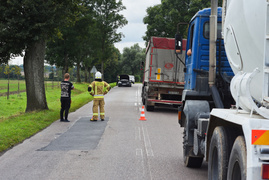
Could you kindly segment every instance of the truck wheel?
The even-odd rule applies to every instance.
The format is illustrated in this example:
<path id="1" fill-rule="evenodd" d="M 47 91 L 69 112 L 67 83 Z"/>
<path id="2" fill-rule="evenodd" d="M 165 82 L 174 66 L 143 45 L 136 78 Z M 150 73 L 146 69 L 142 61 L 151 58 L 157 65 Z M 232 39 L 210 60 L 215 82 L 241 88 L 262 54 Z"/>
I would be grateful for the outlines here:
<path id="1" fill-rule="evenodd" d="M 147 111 L 154 111 L 154 106 L 148 105 L 148 98 L 146 96 L 145 103 L 145 107 Z"/>
<path id="2" fill-rule="evenodd" d="M 192 146 L 188 146 L 186 142 L 188 142 L 188 140 L 186 138 L 186 132 L 184 128 L 183 145 L 183 150 L 184 162 L 186 167 L 195 168 L 200 168 L 203 162 L 203 157 L 198 157 L 193 154 L 193 148 Z"/>
<path id="3" fill-rule="evenodd" d="M 142 97 L 142 102 L 144 106 L 145 104 L 145 98 Z"/>
<path id="4" fill-rule="evenodd" d="M 144 90 L 144 86 L 143 84 L 142 91 L 142 95 L 141 93 L 142 101 L 143 105 L 145 105 L 145 101 L 144 94 L 145 93 Z"/>
<path id="5" fill-rule="evenodd" d="M 226 131 L 224 127 L 220 126 L 215 128 L 213 133 L 212 136 L 209 149 L 208 171 L 208 179 L 211 180 L 219 179 L 220 180 L 226 180 L 227 178 L 227 171 L 229 156 L 230 148 L 228 140 L 228 136 Z"/>
<path id="6" fill-rule="evenodd" d="M 210 112 L 209 104 L 207 101 L 193 100 L 187 100 L 185 103 L 183 110 L 182 121 L 184 127 L 183 140 L 183 153 L 185 166 L 189 167 L 198 168 L 202 166 L 204 155 L 199 153 L 198 155 L 195 155 L 193 151 L 194 141 L 194 129 L 196 129 L 197 128 L 195 123 L 196 119 L 196 115 L 202 112 L 204 113 L 209 112 Z"/>
<path id="7" fill-rule="evenodd" d="M 245 180 L 246 178 L 246 170 L 247 153 L 245 141 L 243 136 L 238 136 L 235 141 L 232 149 L 231 154 L 229 161 L 228 170 L 228 175 L 227 179 L 232 180 Z"/>
<path id="8" fill-rule="evenodd" d="M 146 110 L 149 111 L 154 111 L 154 106 L 151 106 L 147 105 L 147 100 L 145 103 Z"/>

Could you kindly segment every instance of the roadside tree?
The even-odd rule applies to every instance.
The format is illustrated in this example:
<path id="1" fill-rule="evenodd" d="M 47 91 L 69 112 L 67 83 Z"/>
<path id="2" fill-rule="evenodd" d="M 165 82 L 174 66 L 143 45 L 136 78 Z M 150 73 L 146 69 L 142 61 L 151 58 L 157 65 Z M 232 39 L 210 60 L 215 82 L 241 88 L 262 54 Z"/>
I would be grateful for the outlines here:
<path id="1" fill-rule="evenodd" d="M 96 18 L 96 26 L 98 30 L 96 38 L 97 38 L 97 42 L 101 42 L 97 44 L 99 48 L 98 55 L 99 60 L 101 64 L 101 71 L 104 79 L 104 64 L 109 58 L 113 51 L 113 44 L 122 40 L 120 39 L 124 36 L 121 32 L 117 32 L 118 28 L 120 28 L 127 24 L 128 22 L 124 16 L 118 13 L 121 11 L 127 8 L 122 4 L 122 0 L 117 1 L 115 0 L 96 0 L 95 8 L 94 8 L 96 15 L 95 20 Z"/>
<path id="2" fill-rule="evenodd" d="M 122 68 L 122 66 L 120 66 L 120 59 L 121 55 L 119 50 L 117 48 L 113 47 L 112 50 L 112 52 L 110 56 L 104 64 L 104 71 L 106 72 L 106 76 L 105 76 L 104 80 L 109 83 L 117 81 L 116 80 L 117 76 L 119 72 Z"/>
<path id="3" fill-rule="evenodd" d="M 25 55 L 23 60 L 26 84 L 27 102 L 26 112 L 30 111 L 48 109 L 45 92 L 44 81 L 44 60 L 46 43 L 53 33 L 54 35 L 58 29 L 59 24 L 71 23 L 75 13 L 79 0 L 75 0 L 71 1 L 67 0 L 49 0 L 45 1 L 41 0 L 13 0 L 9 1 L 1 1 L 0 8 L 0 63 L 7 63 L 10 58 L 15 56 L 22 55 L 22 52 L 25 51 Z"/>
<path id="4" fill-rule="evenodd" d="M 7 93 L 7 99 L 9 99 L 10 90 L 9 86 L 10 74 L 13 70 L 14 72 L 14 68 L 10 68 L 10 66 L 8 65 L 5 66 L 4 74 L 8 76 L 8 80 Z"/>
<path id="5" fill-rule="evenodd" d="M 19 81 L 21 74 L 21 68 L 19 66 L 15 66 L 14 69 L 15 74 L 17 75 L 18 83 L 18 89 L 17 96 L 20 96 L 20 88 Z"/>
<path id="6" fill-rule="evenodd" d="M 145 49 L 143 49 L 137 44 L 135 44 L 129 48 L 124 48 L 123 51 L 121 63 L 120 62 L 122 69 L 121 67 L 121 72 L 125 74 L 134 75 L 137 77 L 139 77 L 139 81 L 140 80 L 143 74 L 143 70 L 142 72 L 140 67 L 141 63 L 141 62 L 145 60 Z"/>
<path id="7" fill-rule="evenodd" d="M 143 39 L 147 42 L 149 41 L 151 36 L 166 37 L 174 38 L 177 31 L 177 27 L 178 23 L 188 23 L 198 10 L 205 8 L 210 7 L 210 1 L 206 0 L 175 0 L 177 1 L 171 0 L 162 0 L 160 4 L 147 8 L 147 14 L 143 20 L 147 26 L 147 30 Z M 187 26 L 182 24 L 179 28 L 180 35 L 187 36 Z M 220 7 L 223 1 L 219 1 Z"/>
<path id="8" fill-rule="evenodd" d="M 46 60 L 49 64 L 54 65 L 58 67 L 63 67 L 62 75 L 67 72 L 70 67 L 76 66 L 77 74 L 76 76 L 77 82 L 81 82 L 80 76 L 81 66 L 85 64 L 84 61 L 95 52 L 93 50 L 94 45 L 94 41 L 96 40 L 94 33 L 96 31 L 95 26 L 95 22 L 93 13 L 93 9 L 94 1 L 81 0 L 80 9 L 78 15 L 77 13 L 76 22 L 72 26 L 68 25 L 63 25 L 59 27 L 60 33 L 57 34 L 48 42 L 46 56 Z"/>

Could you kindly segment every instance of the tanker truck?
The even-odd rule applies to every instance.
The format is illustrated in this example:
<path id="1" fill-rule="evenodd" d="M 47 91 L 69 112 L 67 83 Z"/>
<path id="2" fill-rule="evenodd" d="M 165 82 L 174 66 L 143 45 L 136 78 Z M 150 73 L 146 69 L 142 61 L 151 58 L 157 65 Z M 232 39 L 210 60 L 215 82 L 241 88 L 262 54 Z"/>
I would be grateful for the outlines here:
<path id="1" fill-rule="evenodd" d="M 186 55 L 185 61 L 186 65 L 186 71 L 184 80 L 185 84 L 182 96 L 182 105 L 178 109 L 178 122 L 183 129 L 183 153 L 185 166 L 195 168 L 199 168 L 202 164 L 204 160 L 208 162 L 208 179 L 213 180 L 238 180 L 242 179 L 252 180 L 269 179 L 269 0 L 223 0 L 223 7 L 218 9 L 218 0 L 211 0 L 211 8 L 201 10 L 192 18 L 189 24 L 187 43 L 186 48 L 191 50 L 191 54 Z M 181 39 L 177 34 L 175 39 L 180 44 Z"/>

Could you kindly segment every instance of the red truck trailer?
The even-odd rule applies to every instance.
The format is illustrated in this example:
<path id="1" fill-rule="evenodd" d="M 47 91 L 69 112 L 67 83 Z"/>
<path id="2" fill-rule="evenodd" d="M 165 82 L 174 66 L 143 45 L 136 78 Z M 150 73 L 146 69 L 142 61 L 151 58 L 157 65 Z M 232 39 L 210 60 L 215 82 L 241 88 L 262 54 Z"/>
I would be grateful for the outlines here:
<path id="1" fill-rule="evenodd" d="M 151 37 L 146 50 L 146 58 L 144 64 L 144 76 L 142 90 L 142 101 L 145 106 L 147 111 L 154 111 L 154 106 L 161 105 L 168 105 L 177 106 L 181 104 L 181 100 L 182 92 L 184 89 L 184 75 L 185 61 L 184 63 L 186 48 L 186 40 L 183 40 L 182 45 L 182 54 L 176 55 L 174 47 L 175 47 L 175 38 Z"/>

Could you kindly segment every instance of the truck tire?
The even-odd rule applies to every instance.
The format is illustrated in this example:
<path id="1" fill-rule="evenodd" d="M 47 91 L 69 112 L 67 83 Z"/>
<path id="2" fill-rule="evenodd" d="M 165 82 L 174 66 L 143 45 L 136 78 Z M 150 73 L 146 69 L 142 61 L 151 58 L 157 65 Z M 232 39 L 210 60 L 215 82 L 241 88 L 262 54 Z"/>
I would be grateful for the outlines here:
<path id="1" fill-rule="evenodd" d="M 147 111 L 154 111 L 154 106 L 151 106 L 147 105 L 147 99 L 145 105 Z"/>
<path id="2" fill-rule="evenodd" d="M 148 105 L 148 98 L 146 96 L 145 103 L 145 107 L 147 111 L 154 111 L 154 106 L 150 105 Z"/>
<path id="3" fill-rule="evenodd" d="M 199 155 L 195 155 L 193 151 L 194 141 L 194 130 L 196 127 L 195 123 L 196 119 L 196 115 L 203 112 L 204 113 L 210 112 L 209 104 L 207 101 L 193 100 L 187 100 L 183 109 L 182 123 L 183 121 L 184 123 L 183 144 L 183 153 L 185 166 L 195 168 L 200 168 L 203 162 L 204 155 L 200 154 Z"/>
<path id="4" fill-rule="evenodd" d="M 227 178 L 227 170 L 229 157 L 230 149 L 231 149 L 228 141 L 228 137 L 227 132 L 224 127 L 220 126 L 219 126 L 214 129 L 211 140 L 209 149 L 208 172 L 208 179 L 211 180 L 217 180 L 215 179 L 222 180 L 226 180 Z"/>
<path id="5" fill-rule="evenodd" d="M 142 101 L 143 105 L 145 105 L 145 101 L 144 94 L 145 96 L 144 88 L 145 88 L 143 84 L 142 91 L 142 95 L 141 93 Z"/>
<path id="6" fill-rule="evenodd" d="M 145 104 L 145 98 L 142 97 L 142 102 L 144 106 Z"/>
<path id="7" fill-rule="evenodd" d="M 247 167 L 246 169 L 247 153 L 246 146 L 244 137 L 242 136 L 238 136 L 235 141 L 232 148 L 231 155 L 229 160 L 228 171 L 228 175 L 227 179 L 232 180 L 246 180 L 246 175 Z"/>
<path id="8" fill-rule="evenodd" d="M 184 139 L 183 145 L 183 149 L 184 163 L 186 167 L 195 168 L 200 168 L 203 162 L 203 157 L 196 157 L 193 153 L 193 146 L 190 146 L 186 145 L 188 140 L 186 138 L 186 132 L 184 128 L 184 132 L 183 135 L 184 133 L 183 141 Z"/>

